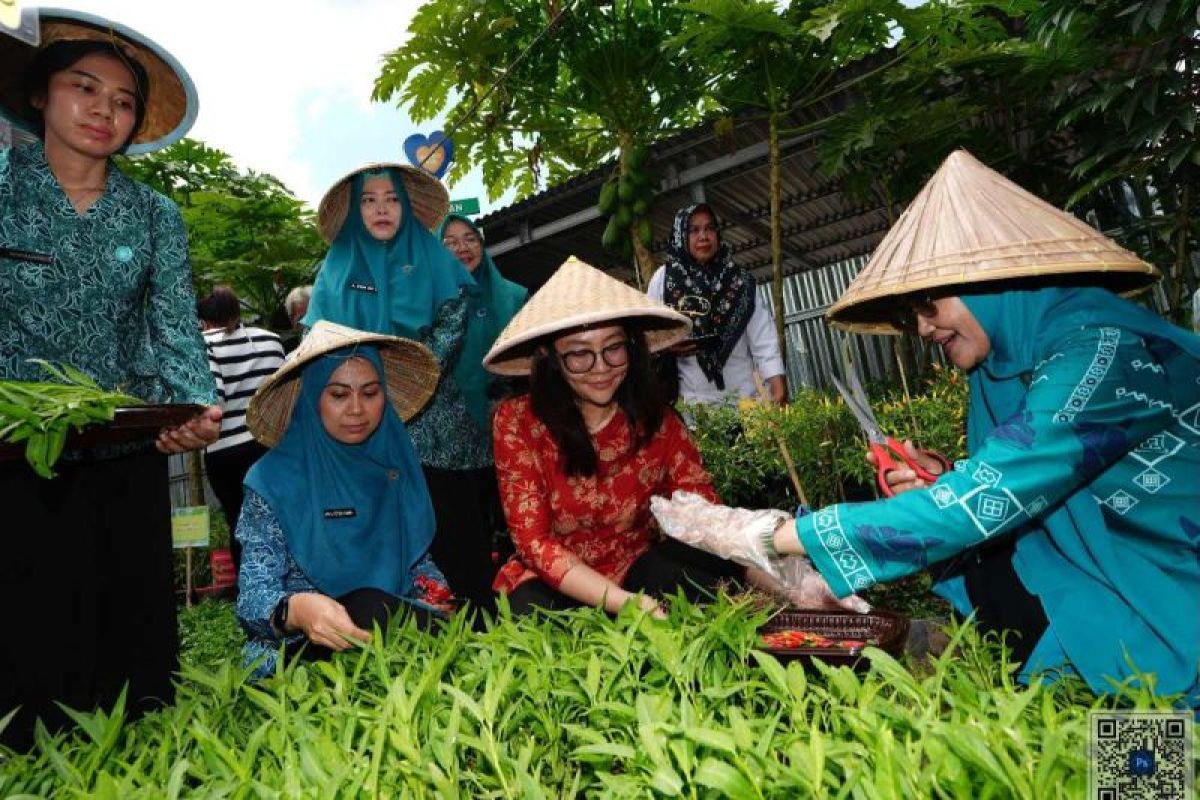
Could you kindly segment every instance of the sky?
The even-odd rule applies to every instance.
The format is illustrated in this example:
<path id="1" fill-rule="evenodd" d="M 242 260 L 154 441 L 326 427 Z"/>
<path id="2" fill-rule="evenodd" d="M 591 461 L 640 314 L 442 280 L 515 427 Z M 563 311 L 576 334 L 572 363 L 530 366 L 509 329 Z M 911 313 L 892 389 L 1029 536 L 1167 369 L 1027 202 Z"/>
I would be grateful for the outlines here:
<path id="1" fill-rule="evenodd" d="M 406 162 L 401 143 L 412 133 L 429 133 L 442 127 L 434 121 L 417 126 L 393 103 L 373 103 L 369 97 L 384 55 L 406 41 L 408 23 L 421 2 L 417 0 L 105 0 L 46 0 L 45 6 L 78 9 L 116 21 L 148 36 L 174 55 L 196 83 L 200 104 L 198 120 L 189 135 L 230 154 L 240 168 L 270 173 L 282 180 L 297 196 L 314 206 L 331 183 L 365 162 L 392 160 Z M 509 197 L 490 204 L 477 173 L 450 187 L 451 198 L 479 197 L 484 214 L 512 201 Z"/>

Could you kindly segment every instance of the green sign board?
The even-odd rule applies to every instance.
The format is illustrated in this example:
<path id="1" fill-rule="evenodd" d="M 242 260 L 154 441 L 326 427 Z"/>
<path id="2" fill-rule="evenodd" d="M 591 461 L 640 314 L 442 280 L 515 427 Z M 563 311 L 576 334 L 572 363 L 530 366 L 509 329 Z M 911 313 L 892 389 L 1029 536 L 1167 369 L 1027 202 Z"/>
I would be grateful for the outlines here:
<path id="1" fill-rule="evenodd" d="M 174 548 L 207 547 L 209 543 L 209 510 L 207 506 L 197 506 L 172 509 L 172 530 Z"/>
<path id="2" fill-rule="evenodd" d="M 464 215 L 472 215 L 480 213 L 479 198 L 464 198 L 466 199 L 452 200 L 451 199 L 449 213 Z"/>

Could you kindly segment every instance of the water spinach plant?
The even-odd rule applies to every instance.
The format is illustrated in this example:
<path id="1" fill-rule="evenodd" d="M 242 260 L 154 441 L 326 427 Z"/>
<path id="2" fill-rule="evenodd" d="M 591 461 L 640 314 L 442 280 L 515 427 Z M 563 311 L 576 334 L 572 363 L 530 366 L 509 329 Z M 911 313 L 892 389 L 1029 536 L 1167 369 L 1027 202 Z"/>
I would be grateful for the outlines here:
<path id="1" fill-rule="evenodd" d="M 57 365 L 35 358 L 56 382 L 0 381 L 0 442 L 25 445 L 25 457 L 31 467 L 43 478 L 54 478 L 53 467 L 62 453 L 70 429 L 79 430 L 88 425 L 112 421 L 117 407 L 143 404 L 140 399 L 123 393 L 104 390 L 88 375 L 68 364 Z"/>
<path id="2" fill-rule="evenodd" d="M 902 662 L 869 647 L 867 671 L 783 664 L 760 649 L 757 628 L 769 613 L 743 599 L 721 598 L 705 608 L 674 601 L 669 620 L 658 622 L 629 607 L 614 619 L 590 610 L 519 619 L 504 616 L 482 633 L 457 619 L 433 636 L 396 623 L 386 637 L 325 663 L 284 665 L 267 681 L 248 682 L 233 641 L 226 660 L 215 664 L 209 640 L 197 662 L 187 653 L 176 704 L 131 724 L 124 721 L 121 708 L 79 715 L 77 732 L 40 736 L 31 754 L 0 754 L 0 796 L 93 798 L 266 797 L 512 798 L 637 797 L 737 798 L 1068 798 L 1086 794 L 1088 710 L 1094 707 L 1168 708 L 1171 702 L 1147 689 L 1123 688 L 1115 697 L 1097 698 L 1078 683 L 1021 688 L 1003 651 L 966 624 L 950 628 L 951 647 L 931 662 Z"/>

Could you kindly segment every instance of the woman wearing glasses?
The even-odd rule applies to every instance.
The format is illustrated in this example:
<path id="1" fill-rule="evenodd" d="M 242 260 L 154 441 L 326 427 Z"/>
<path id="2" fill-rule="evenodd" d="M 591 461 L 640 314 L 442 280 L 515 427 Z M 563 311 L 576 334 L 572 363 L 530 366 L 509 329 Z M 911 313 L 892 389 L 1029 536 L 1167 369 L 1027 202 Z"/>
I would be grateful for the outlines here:
<path id="1" fill-rule="evenodd" d="M 665 265 L 653 274 L 647 294 L 693 319 L 692 337 L 670 349 L 677 359 L 680 398 L 689 403 L 721 403 L 758 396 L 753 372 L 758 371 L 773 402 L 786 402 L 785 372 L 770 306 L 758 302 L 753 277 L 734 263 L 728 247 L 722 242 L 713 210 L 704 203 L 680 209 L 675 218 Z"/>
<path id="2" fill-rule="evenodd" d="M 712 592 L 722 580 L 740 577 L 742 568 L 674 541 L 663 542 L 649 510 L 650 497 L 685 490 L 715 501 L 710 480 L 682 422 L 661 399 L 650 369 L 649 354 L 675 343 L 688 333 L 688 319 L 573 258 L 567 261 L 511 322 L 483 362 L 498 375 L 530 375 L 530 393 L 501 402 L 494 417 L 494 447 L 502 501 L 517 552 L 500 570 L 493 587 L 506 595 L 514 613 L 595 605 L 614 612 L 631 600 L 660 617 L 664 613 L 655 598 L 681 590 L 694 599 Z"/>

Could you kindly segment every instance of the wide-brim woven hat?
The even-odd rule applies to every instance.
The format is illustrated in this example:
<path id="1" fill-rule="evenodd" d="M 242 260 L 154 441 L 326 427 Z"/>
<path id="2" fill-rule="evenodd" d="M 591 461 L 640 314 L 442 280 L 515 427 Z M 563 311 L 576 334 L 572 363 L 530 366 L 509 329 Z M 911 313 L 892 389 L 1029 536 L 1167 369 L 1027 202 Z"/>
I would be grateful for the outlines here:
<path id="1" fill-rule="evenodd" d="M 125 152 L 131 156 L 161 149 L 183 138 L 195 122 L 198 111 L 198 97 L 193 83 L 185 70 L 167 51 L 147 37 L 127 27 L 87 13 L 63 9 L 37 8 L 40 30 L 40 46 L 36 48 L 9 36 L 0 36 L 0 112 L 15 126 L 31 132 L 37 129 L 38 113 L 27 104 L 23 91 L 23 76 L 39 49 L 56 42 L 80 40 L 112 42 L 147 71 L 150 92 L 143 99 L 145 110 L 143 123 Z"/>
<path id="2" fill-rule="evenodd" d="M 246 416 L 248 428 L 258 441 L 269 447 L 278 443 L 285 433 L 301 389 L 300 377 L 305 366 L 324 354 L 355 345 L 372 344 L 377 345 L 384 370 L 389 402 L 402 420 L 407 421 L 426 404 L 436 389 L 439 377 L 437 360 L 426 346 L 418 342 L 403 338 L 366 332 L 323 320 L 318 321 L 281 367 L 261 384 L 249 403 Z"/>
<path id="3" fill-rule="evenodd" d="M 1043 277 L 1104 286 L 1124 294 L 1143 290 L 1161 277 L 1159 271 L 1076 217 L 1061 211 L 979 162 L 964 149 L 950 155 L 892 227 L 865 266 L 830 309 L 827 316 L 835 325 L 860 332 L 897 333 L 889 318 L 899 296 L 924 291 L 989 282 Z"/>
<path id="4" fill-rule="evenodd" d="M 645 334 L 650 352 L 657 352 L 688 337 L 692 324 L 689 318 L 572 256 L 560 266 L 544 285 L 530 298 L 504 329 L 482 363 L 492 373 L 513 376 L 530 374 L 533 350 L 544 337 L 578 328 L 626 320 L 634 321 Z"/>
<path id="5" fill-rule="evenodd" d="M 424 170 L 408 165 L 391 162 L 381 162 L 364 165 L 346 174 L 335 182 L 322 198 L 318 207 L 318 229 L 323 239 L 331 245 L 345 220 L 351 204 L 351 182 L 355 175 L 365 172 L 377 172 L 387 169 L 394 169 L 399 172 L 414 215 L 424 227 L 431 230 L 435 229 L 448 212 L 450 207 L 449 195 L 444 185 L 436 178 Z"/>

